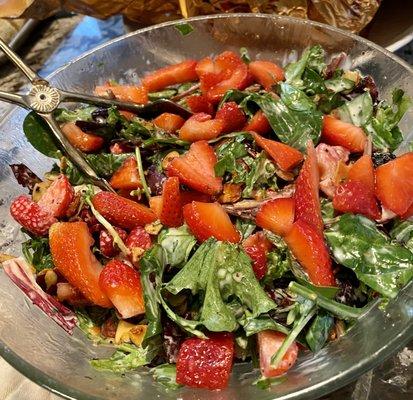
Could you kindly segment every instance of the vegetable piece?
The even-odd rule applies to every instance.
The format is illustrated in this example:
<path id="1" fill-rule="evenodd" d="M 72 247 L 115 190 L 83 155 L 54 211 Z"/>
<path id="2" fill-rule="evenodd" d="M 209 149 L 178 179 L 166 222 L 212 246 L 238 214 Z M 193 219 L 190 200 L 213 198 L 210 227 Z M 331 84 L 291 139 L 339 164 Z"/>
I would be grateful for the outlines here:
<path id="1" fill-rule="evenodd" d="M 99 248 L 101 252 L 104 256 L 109 258 L 115 256 L 119 253 L 119 249 L 115 246 L 113 238 L 107 230 L 101 230 L 99 234 Z M 127 232 L 122 229 L 115 227 L 116 232 L 118 233 L 120 237 L 123 242 L 127 239 Z"/>
<path id="2" fill-rule="evenodd" d="M 260 280 L 265 276 L 267 269 L 267 255 L 271 249 L 272 245 L 263 232 L 258 232 L 248 237 L 248 238 L 242 242 L 242 246 L 245 251 L 251 259 L 253 263 L 252 268 L 253 266 L 254 273 L 257 279 Z"/>
<path id="3" fill-rule="evenodd" d="M 185 99 L 186 103 L 190 110 L 194 113 L 206 113 L 212 115 L 214 111 L 214 107 L 213 106 L 207 99 L 205 95 L 192 95 L 190 96 L 189 96 Z"/>
<path id="4" fill-rule="evenodd" d="M 251 133 L 253 137 L 258 146 L 264 149 L 271 157 L 282 170 L 287 171 L 291 170 L 299 164 L 303 159 L 302 153 L 294 148 L 280 142 L 275 141 L 264 138 L 254 132 Z"/>
<path id="5" fill-rule="evenodd" d="M 171 113 L 163 113 L 157 117 L 153 120 L 153 123 L 158 127 L 171 134 L 175 134 L 176 131 L 180 129 L 185 122 L 185 121 L 181 116 Z"/>
<path id="6" fill-rule="evenodd" d="M 211 195 L 218 194 L 222 189 L 222 179 L 215 176 L 214 168 L 217 161 L 216 156 L 212 147 L 210 147 L 206 141 L 200 141 L 192 144 L 188 152 L 181 156 L 173 159 L 168 166 L 167 169 L 168 176 L 177 176 L 182 184 L 184 184 L 199 192 Z"/>
<path id="7" fill-rule="evenodd" d="M 377 168 L 376 173 L 376 187 L 375 192 L 378 198 L 385 207 L 400 216 L 408 217 L 412 206 L 413 206 L 413 181 L 412 177 L 413 165 L 413 152 L 409 152 Z"/>
<path id="8" fill-rule="evenodd" d="M 185 221 L 188 226 L 197 239 L 202 242 L 211 237 L 215 238 L 218 240 L 236 243 L 240 241 L 240 236 L 231 221 L 228 215 L 219 203 L 209 203 L 195 202 L 188 204 L 183 207 L 183 213 Z"/>
<path id="9" fill-rule="evenodd" d="M 37 273 L 45 269 L 53 269 L 54 267 L 51 256 L 50 251 L 49 242 L 48 238 L 44 237 L 34 237 L 36 238 L 31 238 L 26 241 L 22 243 L 22 252 L 26 261 L 28 262 L 30 266 L 34 268 Z"/>
<path id="10" fill-rule="evenodd" d="M 137 163 L 135 158 L 131 156 L 126 159 L 122 164 L 115 172 L 112 176 L 109 183 L 114 189 L 127 190 L 129 191 L 134 190 L 142 186 L 137 168 Z"/>
<path id="11" fill-rule="evenodd" d="M 198 113 L 190 117 L 184 124 L 179 131 L 179 139 L 191 142 L 195 142 L 201 140 L 208 140 L 213 139 L 217 137 L 222 133 L 224 126 L 224 121 L 217 119 L 211 119 L 211 115 L 204 113 Z"/>
<path id="12" fill-rule="evenodd" d="M 295 216 L 296 220 L 302 220 L 311 225 L 322 235 L 323 229 L 323 223 L 321 215 L 319 192 L 319 173 L 316 154 L 312 142 L 307 142 L 307 156 L 301 169 L 298 177 L 296 181 L 295 202 Z"/>
<path id="13" fill-rule="evenodd" d="M 286 337 L 287 336 L 283 333 L 271 330 L 258 332 L 258 342 L 260 365 L 262 375 L 267 378 L 281 375 L 288 371 L 296 362 L 298 354 L 298 347 L 295 341 L 293 342 L 280 362 L 277 366 L 271 366 L 271 359 L 281 346 Z"/>
<path id="14" fill-rule="evenodd" d="M 99 213 L 111 223 L 119 227 L 130 230 L 138 226 L 143 226 L 156 220 L 155 214 L 147 207 L 134 201 L 122 197 L 116 194 L 102 191 L 94 195 L 92 199 L 93 205 Z"/>
<path id="15" fill-rule="evenodd" d="M 153 377 L 155 381 L 163 386 L 167 389 L 178 389 L 183 385 L 177 384 L 176 379 L 176 364 L 162 364 L 155 367 L 150 370 L 153 374 Z"/>
<path id="16" fill-rule="evenodd" d="M 350 169 L 348 175 L 348 180 L 337 188 L 336 192 L 333 198 L 333 205 L 336 210 L 345 213 L 347 212 L 357 214 L 361 214 L 373 219 L 379 219 L 381 214 L 374 193 L 375 180 L 374 173 L 373 164 L 370 156 L 364 155 L 356 161 Z"/>
<path id="17" fill-rule="evenodd" d="M 65 175 L 61 174 L 58 177 L 51 185 L 41 197 L 38 203 L 39 206 L 51 214 L 55 217 L 61 217 L 65 215 L 68 208 L 70 204 L 74 198 L 74 192 L 73 188 Z"/>
<path id="18" fill-rule="evenodd" d="M 156 91 L 164 88 L 171 85 L 197 80 L 197 75 L 195 69 L 197 62 L 194 60 L 187 60 L 180 63 L 169 65 L 163 68 L 154 71 L 148 74 L 142 79 L 142 83 L 145 88 L 150 92 Z"/>
<path id="19" fill-rule="evenodd" d="M 347 122 L 342 121 L 330 115 L 325 115 L 323 119 L 322 140 L 328 144 L 342 146 L 352 153 L 359 153 L 363 152 L 367 141 L 367 137 L 362 128 L 359 127 Z"/>
<path id="20" fill-rule="evenodd" d="M 20 185 L 28 189 L 30 194 L 32 193 L 34 188 L 36 184 L 42 182 L 40 178 L 24 164 L 20 163 L 21 164 L 11 164 L 9 165 L 12 171 L 15 178 Z"/>
<path id="21" fill-rule="evenodd" d="M 141 283 L 139 273 L 131 267 L 120 261 L 115 259 L 107 263 L 100 274 L 99 281 L 100 288 L 110 300 L 124 319 L 132 317 L 141 314 L 145 313 L 145 308 Z"/>
<path id="22" fill-rule="evenodd" d="M 329 336 L 331 330 L 334 324 L 334 318 L 330 315 L 326 313 L 316 315 L 316 316 L 306 334 L 305 338 L 308 345 L 312 352 L 317 353 L 325 344 Z"/>
<path id="23" fill-rule="evenodd" d="M 290 250 L 307 272 L 312 283 L 319 286 L 335 286 L 335 281 L 330 257 L 322 235 L 315 226 L 308 224 L 304 219 L 298 219 L 293 225 L 290 231 L 284 238 Z"/>
<path id="24" fill-rule="evenodd" d="M 102 266 L 91 251 L 90 247 L 93 243 L 93 239 L 85 222 L 59 222 L 52 225 L 49 234 L 49 241 L 53 262 L 60 273 L 92 303 L 108 309 L 113 305 L 109 299 L 99 286 L 99 276 L 102 270 Z"/>
<path id="25" fill-rule="evenodd" d="M 124 85 L 119 85 L 105 84 L 107 85 L 97 86 L 94 91 L 96 96 L 106 97 L 110 98 L 113 94 L 116 99 L 120 101 L 131 102 L 139 104 L 146 104 L 148 101 L 148 92 L 146 88 L 142 86 Z"/>
<path id="26" fill-rule="evenodd" d="M 245 131 L 252 131 L 257 133 L 261 135 L 265 135 L 271 131 L 271 126 L 262 110 L 258 110 L 253 116 L 244 127 L 242 130 Z"/>
<path id="27" fill-rule="evenodd" d="M 223 104 L 223 105 L 217 112 L 215 116 L 215 120 L 223 120 L 224 124 L 222 131 L 222 133 L 228 133 L 241 130 L 243 126 L 244 126 L 246 122 L 246 118 L 244 113 L 238 105 L 234 102 L 228 102 Z"/>
<path id="28" fill-rule="evenodd" d="M 176 383 L 191 387 L 204 388 L 212 390 L 223 389 L 227 386 L 231 372 L 234 354 L 234 342 L 232 334 L 224 333 L 211 333 L 208 339 L 190 338 L 186 339 L 181 346 L 177 362 L 176 373 Z"/>
<path id="29" fill-rule="evenodd" d="M 102 137 L 95 135 L 91 133 L 86 133 L 81 130 L 75 123 L 65 123 L 61 128 L 63 133 L 71 144 L 78 149 L 84 152 L 89 153 L 98 151 L 102 147 L 104 143 L 104 139 Z"/>
<path id="30" fill-rule="evenodd" d="M 211 196 L 210 196 L 206 194 L 194 191 L 181 191 L 181 202 L 182 206 L 192 202 L 192 201 L 203 202 L 211 202 L 212 200 Z"/>
<path id="31" fill-rule="evenodd" d="M 262 228 L 270 231 L 278 235 L 283 236 L 291 230 L 294 221 L 295 207 L 295 202 L 293 198 L 279 198 L 277 199 L 269 200 L 264 203 L 259 210 L 256 216 L 256 224 Z"/>
<path id="32" fill-rule="evenodd" d="M 336 262 L 354 271 L 360 281 L 385 296 L 392 298 L 396 297 L 399 290 L 413 278 L 413 253 L 406 248 L 396 243 L 391 242 L 385 234 L 378 230 L 374 222 L 360 215 L 344 214 L 324 232 Z"/>
<path id="33" fill-rule="evenodd" d="M 274 63 L 267 61 L 254 61 L 249 64 L 249 71 L 255 80 L 263 86 L 267 91 L 271 90 L 273 85 L 274 85 L 280 81 L 284 80 L 284 73 L 283 69 Z"/>
<path id="34" fill-rule="evenodd" d="M 162 224 L 171 227 L 176 227 L 181 226 L 183 222 L 182 205 L 179 180 L 177 177 L 169 177 L 165 182 L 163 187 L 162 198 L 162 205 L 159 218 Z"/>
<path id="35" fill-rule="evenodd" d="M 10 206 L 10 214 L 18 223 L 30 232 L 38 236 L 43 236 L 47 234 L 53 223 L 57 222 L 56 218 L 50 213 L 32 200 L 28 195 L 21 195 L 14 199 Z"/>

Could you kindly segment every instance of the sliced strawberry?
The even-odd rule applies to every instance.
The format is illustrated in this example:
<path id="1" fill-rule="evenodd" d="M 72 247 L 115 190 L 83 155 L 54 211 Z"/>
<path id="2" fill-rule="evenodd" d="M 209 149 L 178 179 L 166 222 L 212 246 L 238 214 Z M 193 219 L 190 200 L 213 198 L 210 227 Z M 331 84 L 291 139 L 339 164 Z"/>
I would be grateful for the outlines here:
<path id="1" fill-rule="evenodd" d="M 146 88 L 142 86 L 124 85 L 119 85 L 105 84 L 107 85 L 97 86 L 94 92 L 97 96 L 112 98 L 113 94 L 117 100 L 127 102 L 131 102 L 139 104 L 146 104 L 148 101 L 148 92 Z"/>
<path id="2" fill-rule="evenodd" d="M 222 189 L 222 179 L 215 176 L 214 167 L 217 161 L 216 156 L 212 147 L 210 147 L 206 141 L 199 141 L 192 144 L 188 152 L 181 156 L 173 159 L 168 166 L 167 170 L 168 176 L 177 176 L 181 183 L 199 192 L 211 195 L 218 194 Z"/>
<path id="3" fill-rule="evenodd" d="M 271 127 L 267 118 L 264 113 L 260 110 L 254 114 L 254 115 L 247 124 L 246 124 L 242 130 L 245 131 L 252 131 L 257 133 L 261 135 L 264 135 L 270 132 L 272 128 Z"/>
<path id="4" fill-rule="evenodd" d="M 181 191 L 181 201 L 182 207 L 187 204 L 193 202 L 191 201 L 204 202 L 212 202 L 212 200 L 211 196 L 206 194 L 194 191 Z"/>
<path id="5" fill-rule="evenodd" d="M 225 124 L 222 120 L 216 119 L 211 119 L 211 115 L 204 113 L 195 114 L 188 119 L 181 128 L 179 132 L 179 138 L 183 140 L 193 142 L 201 140 L 208 140 L 213 139 L 219 136 L 222 132 Z"/>
<path id="6" fill-rule="evenodd" d="M 407 219 L 411 217 L 412 215 L 413 217 L 413 202 L 412 204 L 408 210 L 400 216 L 402 220 L 403 219 Z"/>
<path id="7" fill-rule="evenodd" d="M 323 231 L 323 223 L 321 215 L 319 192 L 319 173 L 316 154 L 312 142 L 307 143 L 307 156 L 296 181 L 295 202 L 295 216 L 297 220 L 301 219 L 314 226 L 321 235 Z"/>
<path id="8" fill-rule="evenodd" d="M 146 250 L 150 248 L 152 245 L 152 240 L 150 235 L 146 231 L 143 227 L 139 226 L 136 226 L 130 233 L 127 237 L 125 243 L 126 245 L 129 249 L 138 248 Z"/>
<path id="9" fill-rule="evenodd" d="M 311 282 L 316 285 L 327 286 L 334 286 L 335 282 L 333 273 L 331 260 L 322 234 L 312 225 L 301 219 L 296 221 L 289 232 L 284 238 L 289 248 L 295 257 L 307 272 Z"/>
<path id="10" fill-rule="evenodd" d="M 135 157 L 128 157 L 122 164 L 115 172 L 112 176 L 109 183 L 115 189 L 120 189 L 129 191 L 134 190 L 141 186 L 141 182 L 137 168 L 137 163 Z"/>
<path id="11" fill-rule="evenodd" d="M 281 169 L 285 171 L 291 170 L 299 164 L 303 160 L 303 156 L 301 152 L 296 149 L 289 146 L 280 142 L 264 138 L 256 133 L 255 132 L 251 132 L 255 141 L 259 147 L 265 150 Z"/>
<path id="12" fill-rule="evenodd" d="M 321 140 L 328 144 L 342 146 L 344 147 L 353 153 L 359 153 L 363 152 L 366 144 L 367 138 L 362 128 L 356 126 L 352 124 L 340 120 L 330 115 L 325 115 L 323 119 L 322 135 Z"/>
<path id="13" fill-rule="evenodd" d="M 216 56 L 215 60 L 215 64 L 218 71 L 223 72 L 224 79 L 230 77 L 233 71 L 240 65 L 244 65 L 244 64 L 239 55 L 232 51 L 224 51 L 224 52 Z"/>
<path id="14" fill-rule="evenodd" d="M 41 207 L 28 196 L 26 195 L 21 195 L 14 199 L 10 207 L 10 212 L 12 216 L 19 224 L 30 232 L 38 236 L 43 236 L 47 234 L 53 223 L 57 222 L 56 218 L 54 218 L 52 214 Z"/>
<path id="15" fill-rule="evenodd" d="M 214 111 L 214 108 L 212 104 L 207 100 L 206 96 L 202 95 L 191 95 L 186 98 L 186 103 L 190 110 L 194 113 L 206 113 L 212 115 Z"/>
<path id="16" fill-rule="evenodd" d="M 232 368 L 234 353 L 234 342 L 232 333 L 210 333 L 208 339 L 192 338 L 186 339 L 182 344 L 179 350 L 178 358 L 176 368 L 176 383 L 192 387 L 203 388 L 212 390 L 223 389 L 227 386 Z"/>
<path id="17" fill-rule="evenodd" d="M 370 156 L 365 155 L 356 161 L 350 169 L 348 175 L 348 181 L 338 186 L 338 187 L 333 198 L 333 205 L 336 210 L 345 213 L 361 214 L 373 219 L 379 219 L 381 214 L 375 197 L 374 188 L 375 181 L 373 164 Z"/>
<path id="18" fill-rule="evenodd" d="M 295 202 L 293 198 L 278 198 L 265 202 L 261 207 L 256 216 L 256 224 L 262 228 L 270 231 L 278 235 L 283 236 L 288 233 L 291 228 L 294 221 L 295 206 Z"/>
<path id="19" fill-rule="evenodd" d="M 119 227 L 130 230 L 138 226 L 143 226 L 156 220 L 155 214 L 147 207 L 134 201 L 125 198 L 113 193 L 102 191 L 93 196 L 92 202 L 97 211 L 111 223 Z"/>
<path id="20" fill-rule="evenodd" d="M 113 241 L 113 237 L 109 234 L 107 230 L 101 230 L 99 234 L 99 248 L 101 252 L 104 256 L 109 258 L 116 256 L 119 252 L 119 248 L 115 247 Z M 116 230 L 123 242 L 124 241 L 125 241 L 128 236 L 128 234 L 123 229 L 115 227 L 114 229 Z"/>
<path id="21" fill-rule="evenodd" d="M 159 220 L 162 208 L 162 196 L 152 196 L 149 201 L 149 204 L 150 208 Z"/>
<path id="22" fill-rule="evenodd" d="M 240 241 L 240 237 L 239 233 L 235 228 L 228 215 L 219 203 L 209 203 L 195 202 L 195 201 L 184 206 L 183 209 L 184 220 L 196 238 L 202 242 L 211 237 L 213 237 L 221 241 L 226 241 L 236 243 Z"/>
<path id="23" fill-rule="evenodd" d="M 275 377 L 283 374 L 289 370 L 296 362 L 298 354 L 298 347 L 295 341 L 292 343 L 278 366 L 271 366 L 271 357 L 276 353 L 283 343 L 286 337 L 285 333 L 269 330 L 258 332 L 258 347 L 259 351 L 260 367 L 262 375 L 267 378 Z"/>
<path id="24" fill-rule="evenodd" d="M 182 203 L 181 199 L 179 179 L 176 177 L 169 177 L 165 182 L 163 187 L 162 198 L 162 206 L 160 216 L 160 220 L 162 224 L 171 227 L 177 227 L 181 226 L 183 222 L 182 207 Z"/>
<path id="25" fill-rule="evenodd" d="M 222 131 L 222 133 L 228 133 L 241 130 L 246 122 L 246 117 L 243 111 L 238 107 L 237 103 L 233 102 L 226 102 L 217 112 L 215 116 L 215 120 L 223 120 L 224 124 Z"/>
<path id="26" fill-rule="evenodd" d="M 163 113 L 157 117 L 153 120 L 153 123 L 158 127 L 171 134 L 173 134 L 184 125 L 185 121 L 181 116 L 175 114 L 169 113 Z"/>
<path id="27" fill-rule="evenodd" d="M 376 171 L 376 188 L 375 192 L 384 207 L 405 218 L 412 213 L 411 209 L 413 205 L 413 180 L 412 176 L 413 168 L 413 152 L 409 152 L 401 156 L 378 167 Z"/>
<path id="28" fill-rule="evenodd" d="M 143 296 L 143 292 L 139 273 L 133 268 L 118 260 L 114 259 L 107 263 L 100 274 L 99 283 L 101 289 L 107 296 L 120 314 L 123 319 L 130 318 L 145 312 L 145 306 Z"/>
<path id="29" fill-rule="evenodd" d="M 143 86 L 150 92 L 162 89 L 168 86 L 181 83 L 187 82 L 194 81 L 198 79 L 195 69 L 197 62 L 194 60 L 187 60 L 180 63 L 171 65 L 165 67 L 152 72 L 144 77 L 142 81 Z"/>
<path id="30" fill-rule="evenodd" d="M 60 217 L 65 216 L 70 204 L 74 198 L 74 190 L 70 183 L 68 179 L 65 175 L 61 174 L 58 177 L 51 185 L 41 197 L 38 202 L 39 206 L 51 214 L 55 217 Z"/>
<path id="31" fill-rule="evenodd" d="M 262 279 L 265 275 L 267 271 L 267 253 L 271 250 L 272 246 L 271 242 L 268 240 L 263 232 L 258 232 L 248 237 L 242 244 L 243 248 L 253 262 L 252 266 L 255 274 L 258 280 Z"/>
<path id="32" fill-rule="evenodd" d="M 63 125 L 61 129 L 63 133 L 71 144 L 75 147 L 83 152 L 89 153 L 98 151 L 104 144 L 104 139 L 101 137 L 90 133 L 86 133 L 81 130 L 75 123 L 70 122 Z"/>
<path id="33" fill-rule="evenodd" d="M 256 82 L 260 84 L 267 90 L 271 90 L 272 86 L 280 81 L 284 80 L 284 73 L 283 69 L 274 63 L 267 61 L 252 61 L 248 66 L 249 70 Z"/>
<path id="34" fill-rule="evenodd" d="M 101 289 L 99 285 L 99 276 L 102 270 L 102 266 L 96 258 L 90 248 L 93 244 L 93 239 L 85 222 L 81 221 L 79 222 L 59 222 L 52 225 L 49 234 L 49 241 L 51 253 L 54 265 L 70 284 L 76 288 L 93 304 L 108 308 L 112 306 L 111 301 Z"/>

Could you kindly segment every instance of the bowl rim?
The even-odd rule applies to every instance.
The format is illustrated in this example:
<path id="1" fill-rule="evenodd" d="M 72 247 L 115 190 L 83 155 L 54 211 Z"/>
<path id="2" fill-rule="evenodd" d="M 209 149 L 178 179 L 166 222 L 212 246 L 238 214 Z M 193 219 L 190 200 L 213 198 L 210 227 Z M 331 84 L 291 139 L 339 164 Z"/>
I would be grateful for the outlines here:
<path id="1" fill-rule="evenodd" d="M 405 68 L 413 76 L 413 67 L 397 55 L 369 40 L 349 32 L 323 23 L 286 16 L 257 13 L 225 13 L 204 16 L 200 16 L 170 21 L 137 30 L 120 36 L 93 48 L 60 67 L 45 78 L 49 80 L 71 65 L 101 49 L 112 44 L 130 37 L 161 28 L 194 21 L 213 20 L 232 18 L 259 18 L 268 19 L 280 22 L 286 21 L 301 25 L 307 25 L 322 28 L 348 37 L 357 42 L 361 42 L 382 53 Z M 367 359 L 363 360 L 337 375 L 317 384 L 283 396 L 282 400 L 294 399 L 299 395 L 301 400 L 317 398 L 339 389 L 353 381 L 366 372 L 376 367 L 407 344 L 413 337 L 413 319 L 408 326 Z M 0 337 L 0 356 L 16 370 L 35 383 L 55 394 L 63 398 L 73 400 L 101 400 L 101 398 L 69 386 L 48 375 L 28 362 L 4 344 Z M 18 107 L 11 107 L 3 117 L 2 124 L 7 122 Z M 413 281 L 408 286 L 413 286 Z M 274 400 L 280 399 L 275 396 Z"/>

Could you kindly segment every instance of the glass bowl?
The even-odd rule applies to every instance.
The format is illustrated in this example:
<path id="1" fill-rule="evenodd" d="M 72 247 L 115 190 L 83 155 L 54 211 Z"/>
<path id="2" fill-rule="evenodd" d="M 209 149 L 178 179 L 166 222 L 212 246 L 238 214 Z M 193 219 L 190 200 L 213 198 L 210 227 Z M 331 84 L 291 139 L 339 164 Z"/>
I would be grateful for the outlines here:
<path id="1" fill-rule="evenodd" d="M 298 363 L 289 373 L 286 381 L 268 390 L 262 390 L 245 382 L 243 375 L 252 369 L 250 364 L 236 364 L 228 389 L 217 392 L 184 388 L 176 391 L 167 391 L 153 381 L 152 377 L 145 369 L 124 375 L 94 371 L 87 362 L 90 358 L 109 354 L 111 349 L 93 346 L 78 329 L 70 336 L 33 305 L 8 278 L 4 272 L 0 270 L 0 354 L 12 365 L 29 378 L 63 397 L 81 399 L 107 399 L 120 398 L 124 400 L 151 399 L 214 399 L 218 400 L 269 399 L 306 399 L 318 397 L 345 385 L 369 369 L 374 367 L 406 343 L 413 335 L 413 286 L 406 287 L 396 300 L 390 303 L 385 313 L 375 308 L 366 315 L 341 339 L 331 343 L 317 354 L 303 353 Z M 308 45 L 320 43 L 330 55 L 343 51 L 349 54 L 352 66 L 375 78 L 382 97 L 389 98 L 393 87 L 401 87 L 413 97 L 413 73 L 408 65 L 387 51 L 361 38 L 321 24 L 280 16 L 244 14 L 196 17 L 189 21 L 195 30 L 183 37 L 172 22 L 141 30 L 116 39 L 88 53 L 55 72 L 49 79 L 55 86 L 74 91 L 91 92 L 95 85 L 109 78 L 133 82 L 146 72 L 188 58 L 198 58 L 230 49 L 237 51 L 241 47 L 247 47 L 253 58 L 269 59 L 284 64 L 291 59 L 291 49 L 299 53 Z M 27 112 L 15 108 L 2 122 L 0 145 L 0 251 L 20 255 L 20 244 L 23 239 L 15 222 L 10 218 L 8 210 L 11 199 L 24 192 L 12 176 L 8 164 L 17 162 L 26 164 L 40 175 L 50 168 L 52 161 L 38 153 L 28 144 L 22 132 L 22 122 Z M 404 131 L 412 134 L 413 116 L 411 111 L 401 124 Z"/>

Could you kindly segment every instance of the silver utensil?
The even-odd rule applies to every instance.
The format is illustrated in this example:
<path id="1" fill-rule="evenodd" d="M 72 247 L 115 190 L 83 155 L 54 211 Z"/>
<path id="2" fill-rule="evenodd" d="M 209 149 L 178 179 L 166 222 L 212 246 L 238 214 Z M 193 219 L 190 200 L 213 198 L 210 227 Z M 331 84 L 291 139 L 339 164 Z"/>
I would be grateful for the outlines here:
<path id="1" fill-rule="evenodd" d="M 191 114 L 188 110 L 169 100 L 158 100 L 145 105 L 141 105 L 77 93 L 71 92 L 56 88 L 50 85 L 48 81 L 40 77 L 28 66 L 19 57 L 4 41 L 0 39 L 0 48 L 5 54 L 20 70 L 28 79 L 32 85 L 28 94 L 23 95 L 5 92 L 0 90 L 0 100 L 15 104 L 27 109 L 33 111 L 38 115 L 46 122 L 57 141 L 61 149 L 65 154 L 87 177 L 92 183 L 104 190 L 113 191 L 113 189 L 105 179 L 98 176 L 94 170 L 85 159 L 83 154 L 70 143 L 61 130 L 58 124 L 54 118 L 53 113 L 62 102 L 78 102 L 108 107 L 115 106 L 121 110 L 130 111 L 144 118 L 151 118 L 164 112 L 169 112 L 177 114 L 187 119 Z"/>

